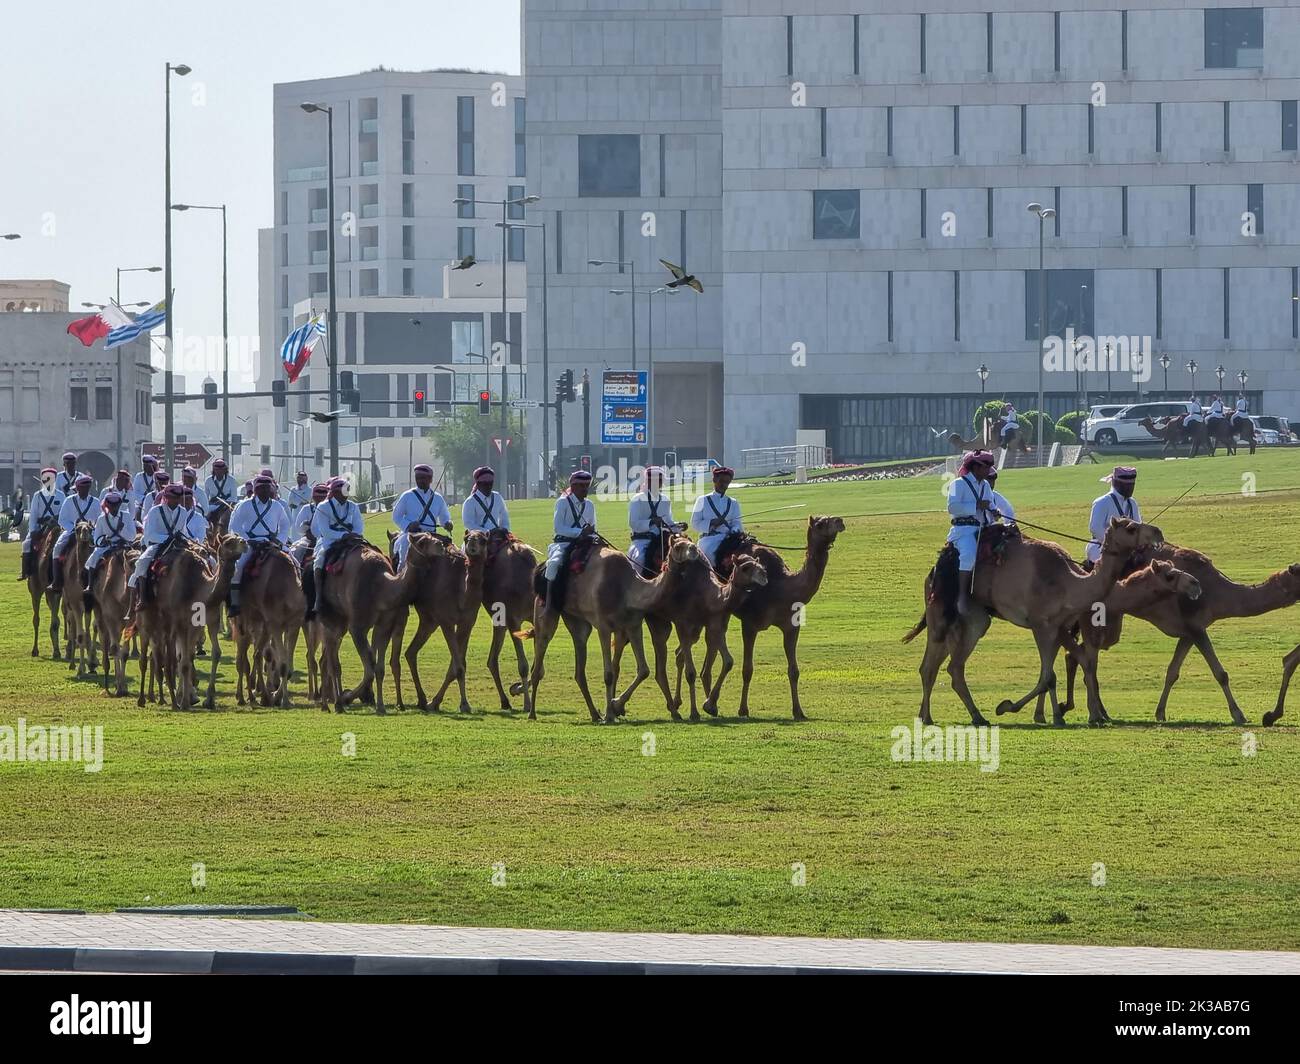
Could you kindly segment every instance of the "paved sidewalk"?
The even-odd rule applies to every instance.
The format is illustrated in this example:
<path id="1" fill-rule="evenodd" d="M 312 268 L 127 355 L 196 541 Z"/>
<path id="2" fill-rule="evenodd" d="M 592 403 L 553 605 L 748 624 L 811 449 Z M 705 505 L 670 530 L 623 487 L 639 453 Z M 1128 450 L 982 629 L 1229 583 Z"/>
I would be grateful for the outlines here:
<path id="1" fill-rule="evenodd" d="M 1107 973 L 1144 974 L 1300 974 L 1300 952 L 1149 948 L 632 933 L 610 933 L 231 919 L 177 916 L 47 914 L 0 910 L 0 970 L 187 972 L 453 973 L 584 972 L 647 974 L 732 971 L 809 972 L 815 971 L 1076 974 Z"/>

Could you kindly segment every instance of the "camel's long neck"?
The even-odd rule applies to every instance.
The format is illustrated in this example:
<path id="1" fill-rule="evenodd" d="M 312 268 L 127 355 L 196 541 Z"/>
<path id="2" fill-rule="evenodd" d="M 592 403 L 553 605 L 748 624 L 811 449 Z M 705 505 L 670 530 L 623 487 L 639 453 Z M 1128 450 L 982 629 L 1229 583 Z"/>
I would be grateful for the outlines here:
<path id="1" fill-rule="evenodd" d="M 1216 595 L 1212 608 L 1217 615 L 1225 617 L 1241 617 L 1256 616 L 1294 605 L 1297 601 L 1295 594 L 1288 586 L 1281 573 L 1275 573 L 1259 584 L 1245 585 L 1230 582 L 1226 593 Z"/>
<path id="2" fill-rule="evenodd" d="M 1086 608 L 1089 604 L 1102 601 L 1115 589 L 1130 556 L 1128 553 L 1103 550 L 1102 559 L 1091 573 L 1078 579 L 1076 592 L 1079 608 Z"/>
<path id="3" fill-rule="evenodd" d="M 812 542 L 811 537 L 806 550 L 804 565 L 793 578 L 797 601 L 808 602 L 816 595 L 826 571 L 829 553 L 827 544 Z"/>
<path id="4" fill-rule="evenodd" d="M 1110 609 L 1125 613 L 1137 612 L 1151 605 L 1164 596 L 1171 593 L 1169 588 L 1147 571 L 1130 578 L 1116 583 L 1106 601 Z"/>

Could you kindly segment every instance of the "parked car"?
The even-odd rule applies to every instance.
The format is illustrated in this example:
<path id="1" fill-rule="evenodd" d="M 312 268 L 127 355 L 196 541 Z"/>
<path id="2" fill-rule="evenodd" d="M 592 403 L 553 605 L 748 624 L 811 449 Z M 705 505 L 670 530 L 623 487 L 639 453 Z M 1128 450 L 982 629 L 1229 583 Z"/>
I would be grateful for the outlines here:
<path id="1" fill-rule="evenodd" d="M 1147 417 L 1158 423 L 1162 418 L 1190 413 L 1197 409 L 1196 405 L 1188 401 L 1159 401 L 1133 404 L 1123 407 L 1108 417 L 1089 417 L 1084 423 L 1084 438 L 1089 442 L 1101 446 L 1112 446 L 1118 443 L 1132 442 L 1147 443 L 1156 441 L 1140 422 Z"/>
<path id="2" fill-rule="evenodd" d="M 1256 443 L 1266 446 L 1283 446 L 1292 445 L 1297 442 L 1295 434 L 1291 430 L 1288 419 L 1284 417 L 1265 415 L 1250 415 L 1251 420 L 1255 426 Z"/>

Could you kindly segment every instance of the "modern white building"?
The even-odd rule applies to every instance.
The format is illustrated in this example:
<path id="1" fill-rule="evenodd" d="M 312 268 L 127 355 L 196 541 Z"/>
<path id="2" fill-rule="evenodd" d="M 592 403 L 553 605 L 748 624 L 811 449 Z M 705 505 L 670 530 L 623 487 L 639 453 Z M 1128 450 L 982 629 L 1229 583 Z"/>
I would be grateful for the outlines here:
<path id="1" fill-rule="evenodd" d="M 340 373 L 353 373 L 362 397 L 362 417 L 340 420 L 340 452 L 369 454 L 369 440 L 384 454 L 424 457 L 421 433 L 432 422 L 412 416 L 413 391 L 427 388 L 430 412 L 435 398 L 470 398 L 470 371 L 492 355 L 491 343 L 505 340 L 502 324 L 503 259 L 510 343 L 501 349 L 513 395 L 518 394 L 524 357 L 525 259 L 529 233 L 511 229 L 503 247 L 500 206 L 453 203 L 457 199 L 498 202 L 525 197 L 526 156 L 522 78 L 497 73 L 458 71 L 395 72 L 381 69 L 351 76 L 275 85 L 274 95 L 275 228 L 259 235 L 260 331 L 259 390 L 282 378 L 279 345 L 294 326 L 327 309 L 327 245 L 326 117 L 300 109 L 304 101 L 333 107 L 337 213 L 338 343 Z M 326 444 L 327 428 L 308 414 L 327 410 L 327 396 L 292 395 L 293 391 L 328 387 L 327 357 L 322 344 L 281 408 L 253 442 L 271 444 L 274 455 L 312 455 L 305 465 L 312 477 L 321 475 L 313 453 Z M 449 273 L 449 266 L 472 255 L 477 265 Z M 524 206 L 509 208 L 509 220 L 527 220 Z M 490 389 L 497 400 L 499 368 Z"/>
<path id="2" fill-rule="evenodd" d="M 1046 7 L 1030 0 L 633 0 L 528 1 L 524 9 L 531 183 L 555 232 L 549 269 L 551 372 L 630 365 L 625 302 L 605 293 L 630 281 L 587 259 L 635 260 L 638 284 L 665 281 L 658 257 L 686 265 L 706 291 L 654 299 L 656 449 L 738 460 L 744 449 L 790 444 L 800 430 L 822 431 L 838 459 L 929 453 L 936 428 L 966 428 L 982 387 L 1024 409 L 1035 406 L 1039 375 L 1039 217 L 1025 209 L 1033 201 L 1056 211 L 1043 225 L 1047 333 L 1150 338 L 1152 360 L 1168 355 L 1170 393 L 1198 392 L 1204 400 L 1223 366 L 1228 391 L 1244 369 L 1253 410 L 1294 416 L 1300 409 L 1300 165 L 1297 155 L 1300 5 L 1078 0 Z M 1119 400 L 1138 395 L 1130 373 L 1069 367 L 1045 373 L 1046 408 L 1058 415 L 1107 390 Z M 537 351 L 541 260 L 530 255 L 530 349 Z M 1164 373 L 1155 364 L 1141 394 L 1164 391 Z M 649 340 L 644 298 L 636 320 L 641 351 Z"/>

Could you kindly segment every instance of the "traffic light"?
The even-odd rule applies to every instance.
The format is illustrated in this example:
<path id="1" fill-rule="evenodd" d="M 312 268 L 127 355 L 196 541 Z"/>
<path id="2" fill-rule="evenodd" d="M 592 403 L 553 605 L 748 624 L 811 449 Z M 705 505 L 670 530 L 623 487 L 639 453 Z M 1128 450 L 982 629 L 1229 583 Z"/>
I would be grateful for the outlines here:
<path id="1" fill-rule="evenodd" d="M 572 368 L 564 371 L 562 376 L 564 381 L 564 401 L 571 402 L 575 400 L 576 396 L 574 382 L 574 374 Z"/>
<path id="2" fill-rule="evenodd" d="M 579 468 L 584 471 L 590 473 L 592 472 L 592 455 L 581 455 L 579 461 Z"/>
<path id="3" fill-rule="evenodd" d="M 267 467 L 270 465 L 271 457 L 271 449 L 269 444 L 262 444 L 260 450 L 260 459 L 262 467 Z"/>
<path id="4" fill-rule="evenodd" d="M 282 408 L 287 405 L 286 388 L 286 382 L 282 380 L 274 380 L 272 383 L 272 397 L 273 407 Z M 211 408 L 215 408 L 215 404 Z"/>
<path id="5" fill-rule="evenodd" d="M 414 416 L 424 416 L 426 412 L 426 392 L 422 389 L 418 389 L 413 392 L 412 412 Z"/>
<path id="6" fill-rule="evenodd" d="M 355 386 L 355 377 L 353 371 L 339 371 L 339 394 L 341 403 L 348 408 L 351 414 L 359 414 L 361 410 L 361 400 L 360 391 Z"/>
<path id="7" fill-rule="evenodd" d="M 204 398 L 204 408 L 207 410 L 214 410 L 218 409 L 217 393 L 217 384 L 213 381 L 205 381 L 202 386 Z"/>
<path id="8" fill-rule="evenodd" d="M 487 390 L 481 390 L 478 395 L 478 408 L 480 415 L 486 415 L 490 413 L 491 393 Z"/>
<path id="9" fill-rule="evenodd" d="M 316 447 L 314 450 L 315 465 L 319 467 L 324 465 L 325 461 L 325 447 Z"/>
<path id="10" fill-rule="evenodd" d="M 237 456 L 242 455 L 243 447 L 243 442 L 242 433 L 236 432 L 232 432 L 230 439 L 231 456 Z"/>

